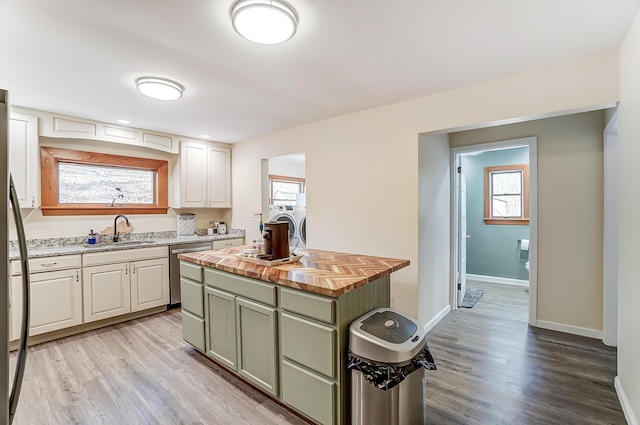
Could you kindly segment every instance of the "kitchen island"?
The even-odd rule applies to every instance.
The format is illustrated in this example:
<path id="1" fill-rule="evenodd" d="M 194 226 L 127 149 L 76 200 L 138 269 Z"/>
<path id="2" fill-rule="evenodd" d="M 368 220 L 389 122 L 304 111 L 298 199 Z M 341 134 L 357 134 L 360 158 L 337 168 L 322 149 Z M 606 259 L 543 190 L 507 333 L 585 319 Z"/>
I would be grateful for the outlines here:
<path id="1" fill-rule="evenodd" d="M 407 260 L 316 250 L 297 250 L 303 257 L 298 262 L 269 267 L 238 260 L 241 247 L 184 254 L 180 255 L 181 273 L 183 337 L 189 343 L 218 363 L 279 401 L 319 424 L 348 424 L 348 372 L 346 368 L 346 358 L 349 323 L 374 308 L 390 306 L 390 273 L 410 265 Z"/>

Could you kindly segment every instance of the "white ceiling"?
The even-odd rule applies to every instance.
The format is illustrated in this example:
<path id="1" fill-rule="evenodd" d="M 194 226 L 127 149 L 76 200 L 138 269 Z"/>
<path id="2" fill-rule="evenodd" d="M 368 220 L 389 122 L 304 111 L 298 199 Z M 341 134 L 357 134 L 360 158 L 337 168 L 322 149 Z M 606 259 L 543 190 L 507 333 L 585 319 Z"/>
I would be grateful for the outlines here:
<path id="1" fill-rule="evenodd" d="M 193 137 L 209 134 L 213 140 L 230 143 L 334 116 L 409 99 L 574 58 L 619 46 L 640 5 L 640 0 L 289 0 L 300 16 L 298 32 L 290 41 L 279 45 L 256 45 L 234 33 L 229 18 L 230 0 L 3 0 L 0 5 L 0 88 L 9 89 L 11 104 L 109 122 L 124 118 L 131 121 L 131 126 Z M 174 103 L 145 98 L 134 89 L 135 78 L 150 75 L 173 79 L 187 87 L 183 97 Z"/>

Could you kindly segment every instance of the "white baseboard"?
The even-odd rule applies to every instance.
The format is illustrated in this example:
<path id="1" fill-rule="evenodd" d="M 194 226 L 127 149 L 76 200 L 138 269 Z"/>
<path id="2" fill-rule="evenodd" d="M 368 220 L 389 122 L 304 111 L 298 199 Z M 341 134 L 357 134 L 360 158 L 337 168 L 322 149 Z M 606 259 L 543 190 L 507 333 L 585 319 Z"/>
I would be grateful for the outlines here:
<path id="1" fill-rule="evenodd" d="M 623 411 L 628 425 L 640 425 L 635 415 L 627 398 L 618 376 L 614 377 L 614 385 Z"/>
<path id="2" fill-rule="evenodd" d="M 571 334 L 593 338 L 602 340 L 603 333 L 602 331 L 586 328 L 552 322 L 549 321 L 537 320 L 535 326 L 542 328 Z"/>
<path id="3" fill-rule="evenodd" d="M 427 333 L 443 318 L 451 311 L 451 309 L 450 305 L 448 305 L 440 311 L 430 322 L 425 325 L 425 332 Z"/>
<path id="4" fill-rule="evenodd" d="M 467 279 L 485 282 L 502 284 L 520 286 L 529 287 L 529 280 L 523 280 L 507 278 L 480 275 L 470 274 L 466 274 Z"/>

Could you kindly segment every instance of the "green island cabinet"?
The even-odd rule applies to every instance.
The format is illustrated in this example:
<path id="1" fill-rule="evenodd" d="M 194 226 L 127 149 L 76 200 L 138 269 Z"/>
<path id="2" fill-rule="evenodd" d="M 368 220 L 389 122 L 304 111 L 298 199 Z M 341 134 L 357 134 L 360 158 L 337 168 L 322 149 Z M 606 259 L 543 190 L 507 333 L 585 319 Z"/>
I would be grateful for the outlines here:
<path id="1" fill-rule="evenodd" d="M 346 357 L 349 323 L 374 308 L 389 307 L 390 288 L 388 275 L 335 298 L 241 276 L 181 261 L 182 319 L 183 339 L 218 363 L 281 402 L 321 425 L 345 425 L 349 423 L 349 376 L 346 366 Z"/>

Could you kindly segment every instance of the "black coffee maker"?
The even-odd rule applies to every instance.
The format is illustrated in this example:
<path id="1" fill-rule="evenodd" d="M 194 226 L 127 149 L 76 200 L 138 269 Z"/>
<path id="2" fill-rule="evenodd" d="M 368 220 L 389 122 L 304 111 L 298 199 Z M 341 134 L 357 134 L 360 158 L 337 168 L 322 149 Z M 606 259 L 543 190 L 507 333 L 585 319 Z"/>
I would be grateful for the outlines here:
<path id="1" fill-rule="evenodd" d="M 265 246 L 265 257 L 269 256 L 272 257 L 267 259 L 275 260 L 290 257 L 289 248 L 289 224 L 285 222 L 268 222 L 264 224 L 264 234 L 263 234 Z"/>

